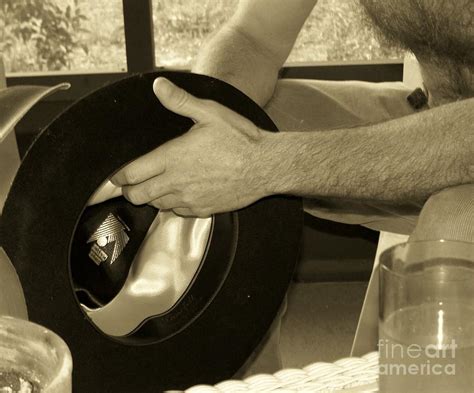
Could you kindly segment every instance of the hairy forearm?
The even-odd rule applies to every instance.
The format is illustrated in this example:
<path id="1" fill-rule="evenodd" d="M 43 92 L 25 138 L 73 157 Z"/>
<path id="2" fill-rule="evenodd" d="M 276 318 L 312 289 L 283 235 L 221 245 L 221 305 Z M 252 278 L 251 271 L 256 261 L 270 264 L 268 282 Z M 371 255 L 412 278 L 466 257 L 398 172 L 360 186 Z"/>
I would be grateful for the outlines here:
<path id="1" fill-rule="evenodd" d="M 361 127 L 320 132 L 284 132 L 277 134 L 264 134 L 262 167 L 266 170 L 268 193 L 280 193 L 293 194 L 311 198 L 341 198 L 364 201 L 381 201 L 396 204 L 402 204 L 407 201 L 425 201 L 433 193 L 450 186 L 474 182 L 474 99 L 469 99 L 379 124 Z"/>
<path id="2" fill-rule="evenodd" d="M 281 64 L 249 37 L 237 28 L 229 24 L 223 27 L 220 31 L 207 42 L 201 50 L 192 69 L 193 72 L 212 76 L 227 82 L 231 84 L 249 96 L 260 105 L 264 106 L 271 97 L 278 78 L 278 72 Z"/>

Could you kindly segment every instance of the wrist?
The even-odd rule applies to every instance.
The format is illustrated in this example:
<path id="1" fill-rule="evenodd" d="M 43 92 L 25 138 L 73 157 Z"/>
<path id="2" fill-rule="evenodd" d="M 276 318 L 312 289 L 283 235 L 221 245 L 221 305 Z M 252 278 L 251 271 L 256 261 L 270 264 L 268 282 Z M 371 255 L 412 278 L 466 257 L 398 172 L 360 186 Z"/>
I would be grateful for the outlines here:
<path id="1" fill-rule="evenodd" d="M 294 165 L 291 150 L 292 152 L 291 138 L 288 138 L 288 133 L 276 133 L 265 131 L 261 131 L 261 137 L 257 143 L 257 153 L 253 156 L 256 158 L 253 172 L 256 176 L 260 184 L 260 189 L 263 197 L 280 194 L 290 194 L 293 188 L 292 183 L 294 177 L 291 172 Z"/>

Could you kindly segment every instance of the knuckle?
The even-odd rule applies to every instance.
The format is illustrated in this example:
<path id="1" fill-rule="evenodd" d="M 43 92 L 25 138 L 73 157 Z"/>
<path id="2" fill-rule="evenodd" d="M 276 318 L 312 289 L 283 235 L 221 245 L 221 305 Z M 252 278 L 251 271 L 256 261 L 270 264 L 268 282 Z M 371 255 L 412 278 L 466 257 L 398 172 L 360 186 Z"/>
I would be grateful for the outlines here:
<path id="1" fill-rule="evenodd" d="M 195 208 L 198 203 L 198 199 L 196 191 L 194 187 L 190 186 L 191 187 L 186 187 L 186 189 L 182 191 L 180 197 L 181 201 L 186 208 Z"/>
<path id="2" fill-rule="evenodd" d="M 140 197 L 140 194 L 139 189 L 138 191 L 136 187 L 124 187 L 123 190 L 123 194 L 128 201 L 136 205 L 143 203 L 143 202 Z"/>
<path id="3" fill-rule="evenodd" d="M 138 179 L 137 174 L 132 168 L 125 168 L 122 173 L 123 178 L 127 185 L 128 184 L 134 184 L 136 183 Z"/>
<path id="4" fill-rule="evenodd" d="M 186 206 L 190 206 L 192 203 L 192 198 L 187 194 L 183 194 L 181 199 L 184 205 Z"/>
<path id="5" fill-rule="evenodd" d="M 209 114 L 219 117 L 221 117 L 223 114 L 224 109 L 227 109 L 217 102 L 213 100 L 206 99 L 202 101 L 204 101 L 205 105 L 209 112 Z"/>
<path id="6" fill-rule="evenodd" d="M 151 200 L 155 199 L 155 192 L 154 188 L 155 188 L 153 183 L 147 183 L 143 185 L 143 189 L 141 191 L 141 197 L 147 201 L 151 201 Z"/>

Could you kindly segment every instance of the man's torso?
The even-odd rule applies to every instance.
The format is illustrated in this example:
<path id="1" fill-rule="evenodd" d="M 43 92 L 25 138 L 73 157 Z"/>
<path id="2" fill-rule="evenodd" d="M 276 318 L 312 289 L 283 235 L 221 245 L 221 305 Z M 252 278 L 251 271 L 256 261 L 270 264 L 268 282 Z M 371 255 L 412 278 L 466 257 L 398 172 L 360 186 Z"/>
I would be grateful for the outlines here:
<path id="1" fill-rule="evenodd" d="M 474 96 L 474 0 L 403 0 L 397 1 L 381 0 L 361 0 L 362 4 L 373 22 L 386 38 L 412 51 L 420 62 L 425 87 L 429 94 L 430 106 L 435 106 Z"/>

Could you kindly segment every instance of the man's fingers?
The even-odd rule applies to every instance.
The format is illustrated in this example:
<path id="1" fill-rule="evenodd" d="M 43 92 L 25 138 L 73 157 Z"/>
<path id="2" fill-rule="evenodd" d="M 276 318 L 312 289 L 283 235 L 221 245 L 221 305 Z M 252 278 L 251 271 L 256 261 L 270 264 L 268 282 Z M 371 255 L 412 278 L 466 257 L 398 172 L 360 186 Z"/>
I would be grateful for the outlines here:
<path id="1" fill-rule="evenodd" d="M 175 85 L 167 79 L 162 77 L 160 77 L 154 80 L 153 91 L 162 104 L 164 106 L 171 111 L 180 115 L 191 118 L 197 122 L 206 120 L 208 117 L 208 110 L 206 110 L 206 104 L 205 100 L 197 98 Z"/>
<path id="2" fill-rule="evenodd" d="M 122 191 L 121 188 L 116 186 L 109 181 L 106 181 L 99 187 L 89 200 L 87 204 L 89 206 L 97 204 L 105 201 L 122 195 Z"/>
<path id="3" fill-rule="evenodd" d="M 153 89 L 160 102 L 168 109 L 178 114 L 191 118 L 196 121 L 205 121 L 210 118 L 210 114 L 215 107 L 215 103 L 211 101 L 200 99 L 195 97 L 163 77 L 159 77 L 154 82 Z M 165 171 L 166 165 L 166 144 L 133 161 L 117 172 L 110 180 L 113 184 L 117 186 L 136 185 L 161 174 Z"/>
<path id="4" fill-rule="evenodd" d="M 141 183 L 151 178 L 162 174 L 165 170 L 166 165 L 165 160 L 165 155 L 162 151 L 164 151 L 160 147 L 140 157 L 119 170 L 110 180 L 114 185 L 118 186 L 133 185 Z"/>
<path id="5" fill-rule="evenodd" d="M 164 196 L 171 193 L 172 191 L 168 182 L 160 177 L 156 177 L 139 184 L 127 186 L 122 186 L 122 191 L 125 198 L 132 203 L 136 205 L 139 205 L 148 203 Z"/>
<path id="6" fill-rule="evenodd" d="M 178 207 L 176 208 L 172 208 L 173 212 L 178 215 L 180 216 L 187 217 L 204 218 L 208 218 L 212 216 L 212 210 L 208 208 L 192 208 L 182 207 Z"/>
<path id="7" fill-rule="evenodd" d="M 168 210 L 181 207 L 182 205 L 181 201 L 179 199 L 176 195 L 172 194 L 169 194 L 162 197 L 156 199 L 148 203 L 151 205 L 159 209 L 164 210 Z"/>
<path id="8" fill-rule="evenodd" d="M 191 209 L 187 208 L 175 208 L 173 209 L 172 209 L 174 213 L 180 216 L 185 217 L 196 217 L 196 215 Z"/>

